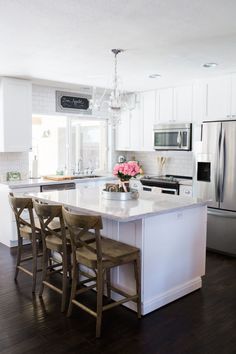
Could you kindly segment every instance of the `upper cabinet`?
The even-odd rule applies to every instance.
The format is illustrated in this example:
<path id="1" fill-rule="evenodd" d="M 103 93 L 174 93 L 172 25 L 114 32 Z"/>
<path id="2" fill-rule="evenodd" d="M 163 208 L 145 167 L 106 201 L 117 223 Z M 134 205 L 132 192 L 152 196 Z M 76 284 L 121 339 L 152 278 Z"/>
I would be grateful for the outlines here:
<path id="1" fill-rule="evenodd" d="M 168 123 L 187 122 L 191 122 L 193 113 L 193 90 L 192 85 L 187 85 L 185 86 L 181 86 L 173 88 L 169 88 L 161 89 L 157 90 L 156 95 L 156 105 L 157 109 L 156 110 L 157 114 L 156 121 L 158 123 Z"/>
<path id="2" fill-rule="evenodd" d="M 236 74 L 233 74 L 231 78 L 231 117 L 232 119 L 236 119 Z"/>
<path id="3" fill-rule="evenodd" d="M 129 103 L 130 107 L 134 104 L 134 109 L 127 109 L 123 111 L 122 110 L 120 122 L 116 128 L 116 150 L 135 151 L 140 150 L 143 143 L 141 134 L 143 126 L 142 120 L 142 116 L 141 101 L 140 94 L 136 93 L 133 98 L 133 103 L 131 99 Z"/>
<path id="4" fill-rule="evenodd" d="M 174 88 L 174 120 L 177 122 L 190 122 L 192 121 L 193 109 L 193 89 L 192 85 L 188 85 L 184 86 L 181 86 Z"/>
<path id="5" fill-rule="evenodd" d="M 156 105 L 155 100 L 156 92 L 154 91 L 146 91 L 148 92 L 143 92 L 141 95 L 141 106 L 142 126 L 143 124 L 142 131 L 142 144 L 140 147 L 141 150 L 146 151 L 153 151 L 154 142 L 153 139 L 153 125 L 155 124 L 156 112 Z"/>
<path id="6" fill-rule="evenodd" d="M 116 150 L 130 150 L 130 111 L 128 110 L 126 110 L 121 113 L 120 121 L 118 125 L 117 123 L 116 130 Z"/>
<path id="7" fill-rule="evenodd" d="M 21 152 L 30 150 L 32 143 L 32 83 L 26 80 L 8 78 L 0 78 L 0 152 Z"/>
<path id="8" fill-rule="evenodd" d="M 206 85 L 206 94 L 205 115 L 204 120 L 214 120 L 231 119 L 231 76 L 223 76 L 223 77 L 211 78 L 207 80 Z"/>
<path id="9" fill-rule="evenodd" d="M 157 111 L 156 122 L 159 123 L 164 123 L 173 122 L 174 118 L 174 108 L 173 110 L 174 102 L 174 98 L 173 94 L 174 94 L 173 88 L 164 88 L 166 89 L 161 89 L 156 91 L 156 113 Z"/>

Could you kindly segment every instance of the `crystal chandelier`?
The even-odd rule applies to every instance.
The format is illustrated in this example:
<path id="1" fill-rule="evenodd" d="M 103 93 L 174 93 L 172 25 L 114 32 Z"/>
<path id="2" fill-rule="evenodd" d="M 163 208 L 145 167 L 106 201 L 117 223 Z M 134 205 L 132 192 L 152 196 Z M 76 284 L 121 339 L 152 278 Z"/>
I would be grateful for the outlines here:
<path id="1" fill-rule="evenodd" d="M 132 93 L 122 92 L 119 87 L 119 80 L 117 68 L 117 55 L 125 51 L 122 49 L 112 49 L 111 51 L 114 55 L 114 70 L 113 87 L 108 98 L 107 95 L 108 91 L 106 88 L 100 98 L 96 98 L 96 87 L 94 90 L 93 95 L 93 99 L 90 100 L 90 108 L 94 111 L 99 111 L 105 106 L 109 111 L 109 120 L 111 125 L 115 128 L 120 122 L 121 116 L 121 112 L 124 110 L 133 110 L 135 107 L 136 96 Z"/>

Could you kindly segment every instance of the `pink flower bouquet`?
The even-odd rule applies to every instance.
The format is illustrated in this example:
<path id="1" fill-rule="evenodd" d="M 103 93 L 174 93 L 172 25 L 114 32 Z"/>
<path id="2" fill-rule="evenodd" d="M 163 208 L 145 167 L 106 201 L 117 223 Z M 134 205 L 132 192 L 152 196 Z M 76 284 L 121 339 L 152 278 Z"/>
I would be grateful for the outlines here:
<path id="1" fill-rule="evenodd" d="M 118 177 L 121 181 L 129 181 L 130 179 L 131 178 L 137 176 L 140 172 L 140 167 L 136 161 L 135 161 L 124 162 L 126 163 L 117 164 L 115 165 L 113 171 L 113 175 Z"/>

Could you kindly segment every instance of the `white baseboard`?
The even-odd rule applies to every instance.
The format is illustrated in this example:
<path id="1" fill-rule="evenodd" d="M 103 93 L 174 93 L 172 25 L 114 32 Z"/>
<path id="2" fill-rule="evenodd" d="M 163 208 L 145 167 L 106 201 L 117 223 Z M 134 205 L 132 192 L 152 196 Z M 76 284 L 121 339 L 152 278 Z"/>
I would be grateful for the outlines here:
<path id="1" fill-rule="evenodd" d="M 202 281 L 201 277 L 197 277 L 189 281 L 160 294 L 152 299 L 145 302 L 144 303 L 142 299 L 142 315 L 145 315 L 159 308 L 180 298 L 202 287 Z M 131 302 L 128 302 L 124 304 L 123 305 L 129 308 L 134 311 L 138 311 L 135 309 L 137 308 L 135 303 Z M 117 294 L 113 293 L 112 292 L 112 297 L 115 301 L 121 299 L 121 296 Z M 129 289 L 122 289 L 128 292 L 129 294 Z M 118 284 L 117 287 L 119 287 Z"/>

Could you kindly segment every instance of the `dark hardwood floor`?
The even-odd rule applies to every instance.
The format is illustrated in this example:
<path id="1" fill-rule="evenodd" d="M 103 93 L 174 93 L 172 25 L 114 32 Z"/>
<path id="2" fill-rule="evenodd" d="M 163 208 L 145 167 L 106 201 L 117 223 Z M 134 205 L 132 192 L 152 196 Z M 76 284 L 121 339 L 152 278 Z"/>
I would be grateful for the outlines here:
<path id="1" fill-rule="evenodd" d="M 96 353 L 133 354 L 218 354 L 236 354 L 236 259 L 210 253 L 207 256 L 207 273 L 203 281 L 203 288 L 138 320 L 135 313 L 123 307 L 116 308 L 104 314 L 102 333 L 102 339 L 95 340 L 95 319 L 76 307 L 70 320 L 65 315 L 60 313 L 60 296 L 46 288 L 43 299 L 31 295 L 31 278 L 20 273 L 18 285 L 13 280 L 15 257 L 15 252 L 0 244 L 0 353 L 4 354 L 51 353 L 68 353 L 91 354 Z M 94 301 L 94 294 L 91 293 L 89 301 Z"/>

